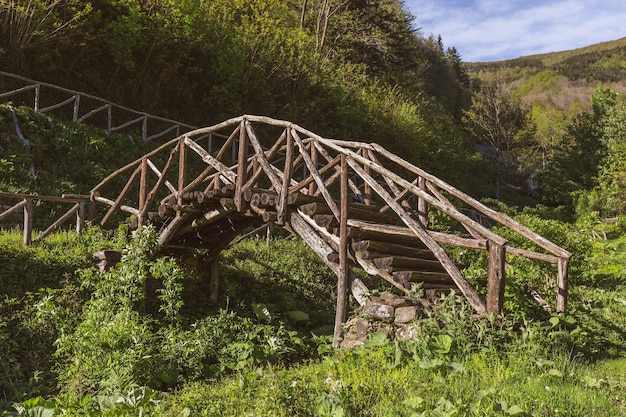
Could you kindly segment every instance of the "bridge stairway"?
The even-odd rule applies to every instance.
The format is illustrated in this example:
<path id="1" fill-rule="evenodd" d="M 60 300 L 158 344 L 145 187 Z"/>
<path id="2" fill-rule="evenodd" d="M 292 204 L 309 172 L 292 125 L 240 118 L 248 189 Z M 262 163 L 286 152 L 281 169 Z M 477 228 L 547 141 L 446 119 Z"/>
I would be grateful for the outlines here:
<path id="1" fill-rule="evenodd" d="M 277 222 L 280 202 L 278 194 L 272 190 L 248 187 L 243 194 L 244 204 L 241 210 L 237 210 L 234 200 L 234 186 L 227 185 L 220 188 L 204 192 L 194 191 L 182 195 L 180 199 L 170 198 L 160 204 L 158 213 L 151 213 L 149 219 L 161 228 L 161 235 L 170 234 L 163 239 L 164 247 L 197 248 L 209 249 L 215 256 L 245 229 L 271 222 Z M 351 201 L 348 206 L 351 225 L 348 229 L 349 244 L 349 258 L 352 265 L 364 269 L 368 274 L 378 276 L 405 292 L 411 289 L 413 284 L 420 283 L 425 290 L 441 291 L 458 287 L 432 252 L 415 236 L 408 236 L 410 232 L 399 234 L 404 228 L 396 225 L 397 218 L 380 212 L 378 207 Z M 339 240 L 338 223 L 329 206 L 322 197 L 298 193 L 287 198 L 288 210 L 294 210 L 307 219 L 322 239 L 332 245 Z M 327 257 L 328 261 L 336 263 L 340 260 L 337 252 L 331 252 Z M 176 228 L 168 228 L 176 218 L 182 219 Z M 367 230 L 359 226 L 363 223 L 368 224 Z"/>

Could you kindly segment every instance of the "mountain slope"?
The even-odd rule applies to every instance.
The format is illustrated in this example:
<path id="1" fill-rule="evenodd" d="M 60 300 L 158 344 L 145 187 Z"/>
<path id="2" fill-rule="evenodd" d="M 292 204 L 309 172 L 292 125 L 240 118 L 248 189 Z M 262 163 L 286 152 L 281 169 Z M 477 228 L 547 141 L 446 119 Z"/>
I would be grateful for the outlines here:
<path id="1" fill-rule="evenodd" d="M 591 94 L 599 83 L 621 93 L 626 93 L 626 37 L 614 41 L 601 43 L 577 49 L 543 54 L 532 55 L 504 61 L 467 63 L 467 69 L 473 79 L 484 80 L 498 75 L 530 102 L 539 103 L 547 107 L 554 107 L 569 114 L 577 112 L 581 107 L 586 108 Z"/>

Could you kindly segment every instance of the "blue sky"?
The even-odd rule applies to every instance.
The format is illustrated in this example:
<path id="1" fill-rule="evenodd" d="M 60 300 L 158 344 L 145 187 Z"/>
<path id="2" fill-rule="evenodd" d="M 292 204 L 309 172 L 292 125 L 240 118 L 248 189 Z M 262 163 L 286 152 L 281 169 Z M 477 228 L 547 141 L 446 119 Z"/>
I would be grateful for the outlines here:
<path id="1" fill-rule="evenodd" d="M 446 48 L 453 46 L 457 48 L 463 60 L 467 62 L 490 61 L 515 58 L 521 56 L 573 49 L 597 43 L 626 37 L 626 0 L 478 0 L 405 0 L 406 8 L 416 17 L 415 24 L 423 35 L 441 35 Z"/>

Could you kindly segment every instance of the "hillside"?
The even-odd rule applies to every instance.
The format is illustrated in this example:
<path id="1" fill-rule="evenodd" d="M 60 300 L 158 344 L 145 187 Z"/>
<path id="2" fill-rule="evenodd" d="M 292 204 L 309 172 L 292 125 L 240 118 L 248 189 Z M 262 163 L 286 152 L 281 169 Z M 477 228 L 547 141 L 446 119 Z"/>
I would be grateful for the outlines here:
<path id="1" fill-rule="evenodd" d="M 548 107 L 554 107 L 565 113 L 578 111 L 582 108 L 588 108 L 589 98 L 599 83 L 621 93 L 626 93 L 626 37 L 614 41 L 606 42 L 572 50 L 525 56 L 509 60 L 482 63 L 478 62 L 466 64 L 470 76 L 481 81 L 494 76 L 498 73 L 504 74 L 505 80 L 530 102 L 537 102 Z"/>

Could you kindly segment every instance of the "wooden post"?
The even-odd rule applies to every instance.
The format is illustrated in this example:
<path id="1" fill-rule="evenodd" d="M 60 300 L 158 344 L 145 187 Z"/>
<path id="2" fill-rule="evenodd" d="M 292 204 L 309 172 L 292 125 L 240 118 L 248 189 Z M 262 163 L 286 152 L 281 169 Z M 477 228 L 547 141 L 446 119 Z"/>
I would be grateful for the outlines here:
<path id="1" fill-rule="evenodd" d="M 367 205 L 371 205 L 372 201 L 372 195 L 371 188 L 368 183 L 364 181 L 364 204 Z M 365 168 L 365 172 L 369 175 L 370 175 L 370 168 L 366 164 Z M 362 156 L 366 157 L 365 156 L 366 151 L 363 148 L 361 151 Z"/>
<path id="2" fill-rule="evenodd" d="M 314 142 L 312 141 L 311 140 L 310 145 L 311 161 L 315 167 L 317 166 L 317 162 L 318 158 L 317 149 Z M 308 195 L 313 195 L 315 191 L 315 183 L 314 181 L 310 183 L 308 191 Z M 313 175 L 313 174 L 312 170 L 309 175 Z M 301 150 L 301 152 L 306 152 L 305 150 Z"/>
<path id="3" fill-rule="evenodd" d="M 557 265 L 558 272 L 557 283 L 558 287 L 557 294 L 557 313 L 567 313 L 568 284 L 568 274 L 569 258 L 559 258 Z"/>
<path id="4" fill-rule="evenodd" d="M 289 191 L 289 186 L 292 178 L 293 148 L 293 140 L 290 126 L 287 130 L 286 149 L 285 164 L 280 193 L 280 198 L 278 206 L 277 223 L 279 225 L 284 225 L 286 219 L 287 203 Z"/>
<path id="5" fill-rule="evenodd" d="M 420 222 L 426 230 L 428 226 L 428 208 L 427 203 L 422 197 L 417 197 L 418 199 L 417 207 L 419 219 Z M 420 176 L 418 180 L 418 187 L 423 191 L 427 191 L 426 179 Z"/>
<path id="6" fill-rule="evenodd" d="M 209 298 L 210 303 L 216 303 L 218 299 L 219 281 L 219 256 L 215 256 L 209 263 L 209 291 L 210 289 Z"/>
<path id="7" fill-rule="evenodd" d="M 341 190 L 340 213 L 340 232 L 339 255 L 339 263 L 337 293 L 337 302 L 335 323 L 334 327 L 333 348 L 339 348 L 342 332 L 342 327 L 346 318 L 347 303 L 348 265 L 348 236 L 347 225 L 349 192 L 348 185 L 348 171 L 346 155 L 341 154 Z"/>
<path id="8" fill-rule="evenodd" d="M 40 107 L 40 86 L 38 83 L 36 86 L 35 84 L 35 89 L 34 106 L 34 110 L 38 112 Z"/>
<path id="9" fill-rule="evenodd" d="M 177 202 L 180 207 L 183 204 L 182 199 L 182 195 L 184 187 L 185 181 L 186 152 L 185 138 L 181 138 L 179 142 L 179 161 L 178 184 Z"/>
<path id="10" fill-rule="evenodd" d="M 73 110 L 73 121 L 77 121 L 79 116 L 80 96 L 81 95 L 77 94 L 76 93 L 75 98 Z"/>
<path id="11" fill-rule="evenodd" d="M 95 220 L 95 201 L 92 196 L 89 202 L 87 214 L 87 218 L 90 222 L 91 221 Z"/>
<path id="12" fill-rule="evenodd" d="M 107 133 L 110 134 L 112 133 L 112 108 L 111 104 L 108 104 L 107 109 Z"/>
<path id="13" fill-rule="evenodd" d="M 143 141 L 147 141 L 148 125 L 148 120 L 147 116 L 144 116 L 142 123 L 142 135 Z"/>
<path id="14" fill-rule="evenodd" d="M 499 245 L 492 241 L 488 241 L 489 256 L 488 263 L 488 277 L 487 300 L 487 312 L 491 314 L 497 314 L 501 313 L 503 307 L 505 283 L 505 259 L 506 249 L 504 245 Z"/>
<path id="15" fill-rule="evenodd" d="M 84 228 L 85 224 L 85 207 L 86 203 L 84 202 L 79 202 L 78 205 L 77 215 L 76 222 L 76 230 L 77 234 L 81 234 Z"/>
<path id="16" fill-rule="evenodd" d="M 26 203 L 24 206 L 23 242 L 27 246 L 31 244 L 32 242 L 33 214 L 33 208 L 32 199 L 25 199 Z"/>
<path id="17" fill-rule="evenodd" d="M 239 138 L 238 160 L 236 184 L 235 185 L 234 202 L 237 210 L 241 212 L 243 209 L 244 202 L 242 194 L 243 192 L 243 186 L 246 182 L 248 149 L 248 143 L 246 135 L 245 123 L 248 122 L 244 119 L 241 123 Z"/>
<path id="18" fill-rule="evenodd" d="M 147 177 L 148 169 L 147 158 L 143 157 L 141 161 L 140 186 L 139 184 L 139 205 L 138 225 L 138 229 L 142 228 L 145 213 L 147 208 L 145 207 L 147 194 Z"/>

